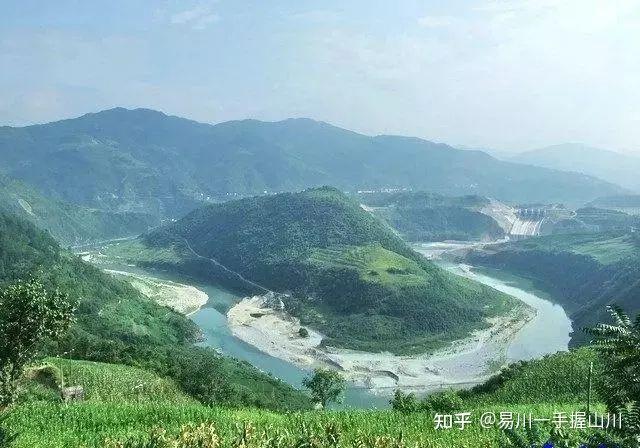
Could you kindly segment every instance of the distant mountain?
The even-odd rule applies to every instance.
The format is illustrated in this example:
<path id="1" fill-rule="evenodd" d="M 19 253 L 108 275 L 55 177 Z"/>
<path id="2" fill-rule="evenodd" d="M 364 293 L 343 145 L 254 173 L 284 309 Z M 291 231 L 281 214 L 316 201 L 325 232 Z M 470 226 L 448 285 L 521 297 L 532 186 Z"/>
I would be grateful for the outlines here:
<path id="1" fill-rule="evenodd" d="M 554 169 L 579 172 L 584 174 L 593 176 L 635 191 L 640 191 L 640 158 L 611 151 L 579 144 L 570 143 L 551 146 L 522 153 L 512 157 L 510 161 Z"/>
<path id="2" fill-rule="evenodd" d="M 76 245 L 115 238 L 137 235 L 146 231 L 151 227 L 160 224 L 159 220 L 148 214 L 131 212 L 113 212 L 88 208 L 80 206 L 68 204 L 61 201 L 45 197 L 35 189 L 21 182 L 0 174 L 0 212 L 14 214 L 35 224 L 41 229 L 49 232 L 56 240 L 64 245 Z"/>
<path id="3" fill-rule="evenodd" d="M 388 194 L 381 193 L 375 194 L 362 194 L 357 197 L 367 210 L 382 219 L 399 232 L 406 239 L 412 241 L 470 240 L 494 240 L 505 236 L 505 231 L 493 217 L 487 215 L 482 211 L 492 203 L 489 199 L 479 196 L 452 197 L 423 192 L 400 192 Z"/>
<path id="4" fill-rule="evenodd" d="M 487 287 L 447 273 L 415 252 L 381 222 L 335 188 L 324 187 L 301 192 L 251 198 L 203 207 L 181 219 L 144 237 L 145 248 L 135 252 L 147 253 L 154 248 L 159 251 L 186 246 L 199 257 L 213 260 L 272 291 L 290 294 L 282 297 L 287 310 L 301 319 L 302 323 L 320 330 L 327 337 L 326 344 L 370 351 L 391 351 L 397 353 L 424 352 L 441 346 L 447 341 L 466 336 L 471 330 L 486 326 L 485 318 L 504 312 L 516 305 L 509 297 Z"/>
<path id="5" fill-rule="evenodd" d="M 596 199 L 589 203 L 590 206 L 603 208 L 628 210 L 637 210 L 640 214 L 640 194 L 633 195 L 632 193 L 628 195 L 621 195 L 601 197 Z"/>
<path id="6" fill-rule="evenodd" d="M 112 211 L 142 212 L 160 217 L 175 217 L 190 211 L 203 201 L 218 201 L 266 192 L 295 191 L 309 187 L 330 184 L 347 191 L 392 187 L 405 187 L 451 195 L 478 194 L 514 202 L 560 202 L 581 204 L 596 197 L 623 193 L 618 186 L 581 174 L 561 172 L 496 160 L 483 152 L 458 150 L 444 144 L 437 144 L 416 138 L 392 136 L 367 136 L 308 119 L 291 119 L 278 122 L 247 120 L 208 125 L 143 109 L 129 110 L 117 108 L 72 119 L 20 128 L 0 127 L 0 165 L 6 174 L 24 181 L 57 198 L 74 204 Z"/>

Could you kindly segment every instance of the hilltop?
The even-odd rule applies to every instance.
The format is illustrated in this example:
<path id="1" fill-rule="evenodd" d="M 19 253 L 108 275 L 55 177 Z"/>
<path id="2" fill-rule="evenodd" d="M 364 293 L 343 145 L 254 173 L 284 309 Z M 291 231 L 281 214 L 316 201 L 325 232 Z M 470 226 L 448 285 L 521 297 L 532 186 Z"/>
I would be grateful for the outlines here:
<path id="1" fill-rule="evenodd" d="M 32 186 L 56 199 L 77 205 L 109 211 L 146 213 L 161 218 L 181 216 L 203 202 L 219 201 L 258 194 L 288 191 L 329 184 L 348 191 L 404 187 L 451 195 L 477 194 L 515 202 L 549 201 L 581 204 L 597 197 L 623 193 L 622 188 L 589 176 L 500 161 L 480 151 L 466 151 L 416 138 L 396 136 L 367 136 L 309 119 L 292 119 L 276 122 L 245 120 L 208 125 L 146 109 L 131 110 L 117 108 L 57 122 L 18 128 L 0 127 L 0 163 L 7 174 Z"/>
<path id="2" fill-rule="evenodd" d="M 515 305 L 511 298 L 491 289 L 445 272 L 412 250 L 389 228 L 335 188 L 324 187 L 301 192 L 251 198 L 203 207 L 174 223 L 145 235 L 139 242 L 119 244 L 115 250 L 135 261 L 152 261 L 153 253 L 173 253 L 182 270 L 193 261 L 194 254 L 201 258 L 213 260 L 263 289 L 287 294 L 283 299 L 287 310 L 307 325 L 322 332 L 328 345 L 372 351 L 391 351 L 397 353 L 416 353 L 440 347 L 447 341 L 466 336 L 471 330 L 485 327 L 487 318 L 507 311 Z M 192 274 L 203 273 L 204 269 L 193 269 Z M 157 261 L 165 267 L 168 261 Z M 127 250 L 133 244 L 136 250 Z"/>
<path id="3" fill-rule="evenodd" d="M 389 194 L 362 194 L 357 197 L 365 204 L 371 212 L 382 219 L 399 232 L 406 239 L 412 241 L 465 240 L 495 240 L 505 236 L 505 231 L 495 219 L 487 214 L 483 213 L 483 209 L 492 204 L 489 199 L 481 196 L 473 195 L 454 197 L 425 192 L 401 192 Z"/>

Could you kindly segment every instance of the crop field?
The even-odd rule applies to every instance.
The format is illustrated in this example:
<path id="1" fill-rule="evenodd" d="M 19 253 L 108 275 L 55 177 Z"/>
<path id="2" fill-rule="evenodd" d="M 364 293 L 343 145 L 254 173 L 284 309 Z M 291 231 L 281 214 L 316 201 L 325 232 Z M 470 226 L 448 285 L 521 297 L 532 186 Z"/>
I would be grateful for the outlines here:
<path id="1" fill-rule="evenodd" d="M 471 423 L 460 429 L 455 423 L 451 429 L 435 429 L 434 413 L 424 411 L 406 414 L 389 410 L 308 411 L 288 413 L 278 413 L 254 409 L 232 409 L 204 406 L 187 397 L 171 382 L 141 369 L 117 365 L 47 358 L 46 363 L 58 366 L 63 372 L 67 384 L 82 385 L 86 391 L 86 402 L 66 404 L 43 400 L 24 403 L 10 411 L 4 426 L 17 435 L 16 448 L 56 448 L 80 446 L 93 447 L 102 446 L 105 440 L 143 440 L 155 428 L 161 428 L 169 434 L 178 434 L 185 425 L 211 424 L 220 440 L 220 446 L 238 446 L 239 438 L 248 437 L 247 446 L 306 446 L 301 442 L 316 440 L 315 446 L 420 446 L 436 448 L 463 447 L 506 447 L 504 433 L 496 425 L 485 428 L 479 422 L 485 412 L 498 416 L 503 412 L 536 418 L 552 418 L 554 413 L 561 412 L 568 415 L 586 409 L 588 365 L 592 362 L 596 363 L 594 378 L 599 379 L 598 359 L 590 349 L 580 350 L 552 355 L 540 360 L 516 364 L 502 375 L 480 387 L 461 394 L 463 406 L 449 413 L 471 412 Z M 542 434 L 548 434 L 553 422 L 539 423 Z M 587 433 L 569 429 L 578 439 L 587 437 Z M 603 411 L 594 395 L 595 410 Z M 558 371 L 566 372 L 558 378 Z M 330 442 L 337 437 L 338 443 Z"/>
<path id="2" fill-rule="evenodd" d="M 196 401 L 185 395 L 173 381 L 161 377 L 147 370 L 118 364 L 110 364 L 88 361 L 80 361 L 55 358 L 48 358 L 44 362 L 57 366 L 62 371 L 65 386 L 82 386 L 85 391 L 85 399 L 91 402 L 112 403 L 121 403 L 162 402 L 178 404 L 192 404 Z"/>
<path id="3" fill-rule="evenodd" d="M 247 435 L 247 446 L 416 446 L 435 448 L 468 448 L 505 446 L 505 436 L 497 426 L 485 429 L 479 423 L 481 416 L 487 412 L 497 416 L 502 412 L 511 412 L 514 416 L 530 414 L 536 418 L 550 418 L 558 411 L 568 415 L 577 410 L 576 406 L 543 404 L 529 405 L 496 405 L 473 409 L 461 409 L 460 412 L 471 412 L 470 423 L 462 429 L 457 425 L 447 429 L 435 429 L 434 415 L 427 413 L 404 414 L 393 411 L 342 411 L 332 412 L 310 411 L 285 415 L 256 410 L 232 410 L 194 405 L 179 406 L 162 403 L 117 404 L 113 403 L 85 403 L 65 406 L 47 403 L 37 403 L 24 406 L 9 414 L 8 425 L 18 436 L 16 448 L 63 448 L 76 446 L 99 447 L 107 440 L 143 439 L 154 428 L 161 428 L 169 433 L 178 433 L 183 425 L 212 424 L 221 439 L 221 446 L 242 446 L 236 442 Z M 551 423 L 540 424 L 542 433 L 549 434 Z M 334 434 L 339 441 L 337 445 L 326 439 Z M 376 445 L 375 440 L 389 442 Z"/>

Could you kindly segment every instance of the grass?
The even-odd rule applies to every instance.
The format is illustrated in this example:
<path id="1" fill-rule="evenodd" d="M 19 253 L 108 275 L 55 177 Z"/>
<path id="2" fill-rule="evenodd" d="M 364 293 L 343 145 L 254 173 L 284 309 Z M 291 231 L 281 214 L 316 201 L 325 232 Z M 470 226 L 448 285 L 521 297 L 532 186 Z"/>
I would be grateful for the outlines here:
<path id="1" fill-rule="evenodd" d="M 520 247 L 528 249 L 539 249 L 547 251 L 565 251 L 588 256 L 605 265 L 613 264 L 633 255 L 637 254 L 638 250 L 637 244 L 631 235 L 607 234 L 598 233 L 593 234 L 556 235 L 539 237 L 514 243 L 514 247 Z"/>
<path id="2" fill-rule="evenodd" d="M 501 373 L 482 385 L 473 388 L 469 394 L 462 394 L 476 405 L 497 403 L 512 404 L 525 404 L 535 402 L 543 402 L 569 404 L 574 403 L 581 403 L 586 406 L 588 393 L 589 364 L 594 363 L 593 377 L 594 385 L 599 380 L 601 369 L 599 360 L 594 351 L 588 348 L 583 348 L 565 352 L 561 352 L 531 361 L 522 361 L 511 365 Z"/>
<path id="3" fill-rule="evenodd" d="M 376 441 L 385 447 L 383 440 L 398 438 L 401 434 L 405 445 L 438 448 L 461 447 L 504 447 L 504 434 L 496 427 L 485 429 L 478 424 L 479 417 L 486 412 L 498 414 L 505 412 L 538 418 L 552 418 L 555 412 L 564 412 L 568 415 L 586 408 L 586 373 L 589 363 L 597 360 L 593 351 L 582 349 L 549 356 L 539 360 L 517 364 L 500 376 L 480 387 L 462 394 L 464 406 L 453 412 L 471 412 L 473 424 L 463 429 L 435 430 L 433 413 L 421 412 L 406 414 L 389 410 L 310 411 L 282 413 L 246 408 L 237 410 L 204 406 L 184 396 L 168 381 L 140 369 L 116 365 L 47 358 L 47 363 L 56 365 L 63 371 L 67 384 L 83 384 L 87 392 L 87 401 L 68 405 L 44 400 L 24 403 L 10 411 L 4 425 L 19 436 L 14 448 L 57 448 L 77 446 L 100 447 L 105 440 L 143 439 L 155 428 L 161 428 L 171 434 L 178 434 L 184 425 L 213 424 L 223 447 L 236 445 L 240 436 L 249 434 L 248 446 L 267 446 L 268 441 L 280 440 L 282 446 L 305 446 L 300 442 L 315 440 L 315 447 L 322 447 L 328 433 L 338 434 L 339 446 L 371 446 Z M 131 391 L 139 382 L 146 385 L 139 394 Z M 548 434 L 552 424 L 542 422 L 543 434 Z M 586 440 L 586 434 L 569 429 L 568 433 L 579 434 L 578 439 Z M 597 412 L 603 412 L 602 405 L 596 404 Z"/>
<path id="4" fill-rule="evenodd" d="M 193 405 L 176 406 L 164 403 L 119 404 L 115 403 L 84 403 L 65 406 L 48 403 L 36 403 L 23 406 L 10 413 L 6 423 L 18 436 L 15 448 L 64 448 L 72 446 L 99 447 L 105 439 L 144 438 L 152 428 L 162 428 L 171 433 L 177 433 L 182 426 L 188 424 L 213 423 L 223 442 L 221 446 L 234 446 L 243 428 L 250 427 L 253 440 L 257 442 L 280 437 L 291 442 L 280 446 L 298 446 L 294 443 L 305 439 L 317 439 L 324 435 L 327 427 L 333 427 L 340 435 L 340 446 L 357 446 L 358 441 L 379 438 L 397 438 L 401 435 L 408 447 L 418 443 L 421 447 L 444 448 L 499 447 L 504 441 L 504 436 L 498 428 L 484 429 L 476 422 L 484 412 L 509 412 L 543 418 L 551 418 L 555 412 L 565 412 L 569 414 L 580 409 L 577 405 L 557 405 L 544 403 L 531 405 L 496 405 L 460 410 L 460 412 L 471 412 L 475 423 L 462 430 L 457 429 L 439 430 L 434 429 L 434 415 L 427 413 L 404 414 L 392 411 L 342 411 L 328 412 L 310 411 L 285 415 L 251 409 L 231 410 Z M 249 443 L 249 446 L 268 446 L 265 444 Z"/>
<path id="5" fill-rule="evenodd" d="M 113 243 L 103 247 L 99 252 L 105 257 L 96 256 L 94 261 L 98 263 L 102 260 L 109 262 L 132 263 L 162 263 L 177 264 L 181 262 L 185 259 L 186 254 L 174 246 L 160 247 L 150 247 L 146 245 L 140 240 L 132 240 Z"/>
<path id="6" fill-rule="evenodd" d="M 194 404 L 198 402 L 185 394 L 175 382 L 144 369 L 118 364 L 113 364 L 57 358 L 47 358 L 27 372 L 27 380 L 22 384 L 20 396 L 22 402 L 44 401 L 59 402 L 59 387 L 83 386 L 86 402 L 95 403 L 164 403 L 176 405 Z"/>
<path id="7" fill-rule="evenodd" d="M 88 361 L 81 361 L 56 358 L 50 358 L 45 361 L 58 367 L 62 371 L 66 387 L 79 385 L 84 387 L 86 401 L 123 403 L 162 402 L 174 404 L 192 404 L 196 401 L 183 393 L 173 381 L 159 376 L 147 370 L 118 364 L 110 364 Z"/>
<path id="8" fill-rule="evenodd" d="M 388 286 L 402 286 L 423 285 L 429 281 L 428 273 L 416 262 L 396 253 L 377 245 L 368 245 L 366 246 L 348 246 L 337 248 L 318 249 L 314 250 L 309 260 L 313 264 L 323 267 L 349 267 L 358 269 L 361 279 L 370 282 L 378 283 Z"/>

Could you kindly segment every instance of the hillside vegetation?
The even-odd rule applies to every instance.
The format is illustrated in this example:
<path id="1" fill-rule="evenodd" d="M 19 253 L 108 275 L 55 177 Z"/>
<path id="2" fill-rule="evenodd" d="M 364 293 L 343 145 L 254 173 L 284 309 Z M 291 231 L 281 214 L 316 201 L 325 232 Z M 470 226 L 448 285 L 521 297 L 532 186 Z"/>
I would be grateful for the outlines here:
<path id="1" fill-rule="evenodd" d="M 395 229 L 406 239 L 412 241 L 471 240 L 492 240 L 504 237 L 505 233 L 496 220 L 481 212 L 481 208 L 490 204 L 487 198 L 476 196 L 448 197 L 432 193 L 418 192 L 404 192 L 391 194 L 363 194 L 358 197 L 366 205 L 372 207 L 371 211 Z"/>
<path id="2" fill-rule="evenodd" d="M 73 205 L 49 198 L 23 183 L 9 178 L 0 174 L 0 212 L 17 215 L 33 223 L 40 228 L 48 232 L 59 242 L 64 245 L 77 245 L 101 240 L 138 235 L 153 226 L 159 224 L 158 220 L 148 214 L 131 212 L 112 212 Z"/>
<path id="3" fill-rule="evenodd" d="M 563 305 L 573 322 L 574 332 L 571 343 L 576 344 L 585 341 L 586 336 L 581 329 L 607 319 L 606 305 L 616 304 L 633 314 L 640 310 L 640 304 L 637 299 L 640 294 L 640 238 L 637 233 L 610 232 L 606 233 L 574 234 L 543 236 L 495 246 L 485 251 L 473 252 L 468 256 L 472 263 L 502 269 L 532 279 L 538 287 L 549 292 L 553 298 Z"/>
<path id="4" fill-rule="evenodd" d="M 640 216 L 631 215 L 622 211 L 602 208 L 590 207 L 586 207 L 576 210 L 573 217 L 561 220 L 553 224 L 552 233 L 556 234 L 563 233 L 611 232 L 616 231 L 628 232 L 640 228 Z"/>
<path id="5" fill-rule="evenodd" d="M 247 120 L 208 125 L 143 109 L 129 110 L 118 108 L 67 120 L 19 128 L 0 127 L 0 163 L 7 174 L 69 203 L 110 211 L 142 212 L 158 217 L 179 217 L 204 200 L 216 201 L 267 192 L 294 191 L 315 186 L 330 184 L 349 191 L 405 187 L 451 195 L 478 194 L 514 202 L 545 201 L 581 204 L 597 197 L 623 193 L 622 188 L 589 176 L 499 161 L 480 151 L 466 151 L 416 138 L 392 136 L 367 136 L 308 119 L 292 119 L 273 123 Z"/>
<path id="6" fill-rule="evenodd" d="M 253 409 L 232 410 L 191 403 L 164 380 L 144 371 L 120 366 L 61 360 L 47 360 L 61 367 L 66 376 L 87 387 L 86 402 L 63 405 L 52 399 L 33 399 L 18 406 L 8 417 L 6 424 L 18 434 L 15 448 L 59 448 L 73 446 L 102 447 L 104 440 L 138 440 L 148 435 L 153 428 L 162 428 L 167 435 L 178 435 L 186 424 L 194 434 L 199 424 L 211 425 L 220 439 L 220 447 L 237 446 L 240 439 L 247 447 L 312 445 L 319 447 L 351 447 L 420 446 L 437 448 L 485 446 L 489 447 L 508 446 L 504 432 L 497 428 L 482 429 L 477 421 L 483 412 L 504 412 L 550 418 L 556 412 L 572 413 L 586 407 L 588 363 L 597 359 L 592 351 L 580 351 L 549 356 L 541 360 L 521 363 L 512 366 L 484 385 L 467 392 L 459 393 L 460 398 L 448 400 L 456 405 L 448 412 L 471 412 L 474 423 L 461 432 L 457 427 L 450 430 L 434 430 L 434 410 L 413 412 L 378 410 L 309 411 L 281 414 Z M 153 388 L 127 394 L 128 387 L 134 383 L 164 385 L 160 392 Z M 592 430 L 573 430 L 572 437 L 585 441 Z M 539 423 L 538 432 L 549 435 L 552 424 Z M 121 382 L 124 387 L 119 391 L 113 386 Z M 594 395 L 594 407 L 601 408 Z"/>
<path id="7" fill-rule="evenodd" d="M 376 351 L 389 350 L 398 353 L 419 352 L 439 347 L 446 341 L 466 335 L 471 330 L 485 326 L 485 318 L 507 311 L 516 304 L 511 298 L 489 288 L 449 274 L 424 259 L 410 248 L 386 226 L 336 189 L 327 187 L 294 194 L 288 193 L 272 196 L 246 199 L 201 208 L 175 223 L 146 235 L 142 241 L 147 248 L 154 247 L 165 253 L 171 247 L 174 254 L 184 253 L 186 247 L 200 257 L 212 260 L 267 289 L 289 294 L 283 298 L 287 309 L 303 321 L 327 335 L 326 343 L 336 346 Z M 131 244 L 122 243 L 115 252 L 131 254 L 129 260 L 136 261 L 135 251 L 126 248 Z M 139 252 L 148 255 L 148 249 Z"/>
<path id="8" fill-rule="evenodd" d="M 48 289 L 60 289 L 79 304 L 75 312 L 76 320 L 67 335 L 58 342 L 41 348 L 45 354 L 59 354 L 78 359 L 112 362 L 145 367 L 174 380 L 184 392 L 205 403 L 219 403 L 231 406 L 248 405 L 278 409 L 308 407 L 309 403 L 306 397 L 280 381 L 263 374 L 248 364 L 224 357 L 209 349 L 196 347 L 192 344 L 198 338 L 198 329 L 188 318 L 156 303 L 138 292 L 126 282 L 115 278 L 84 262 L 72 254 L 60 248 L 51 237 L 18 217 L 0 214 L 0 287 L 31 276 L 40 278 Z"/>

